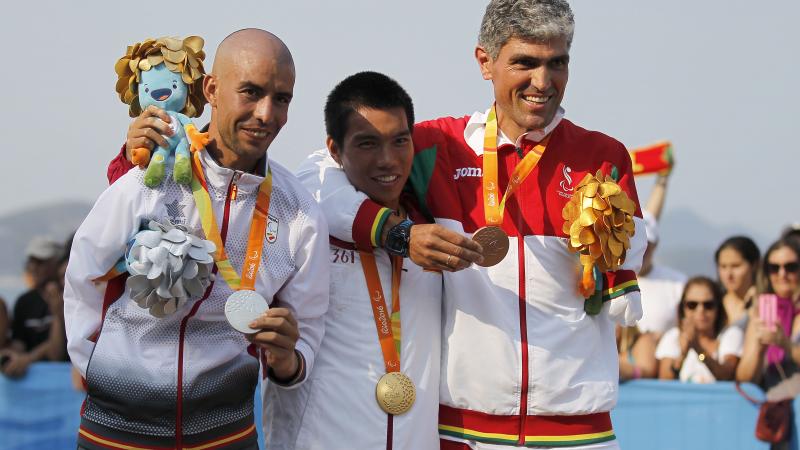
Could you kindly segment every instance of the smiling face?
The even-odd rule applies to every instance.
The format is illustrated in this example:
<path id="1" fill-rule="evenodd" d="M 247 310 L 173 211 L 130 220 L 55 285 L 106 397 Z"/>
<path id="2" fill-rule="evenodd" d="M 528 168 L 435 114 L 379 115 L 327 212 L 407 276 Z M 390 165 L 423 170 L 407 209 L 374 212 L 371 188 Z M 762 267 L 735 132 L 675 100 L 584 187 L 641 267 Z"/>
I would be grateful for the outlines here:
<path id="1" fill-rule="evenodd" d="M 341 148 L 328 136 L 327 144 L 332 157 L 341 165 L 352 185 L 378 203 L 394 210 L 398 209 L 400 195 L 410 172 L 413 159 L 413 146 L 410 128 L 404 108 L 376 109 L 362 107 L 349 115 L 346 123 L 344 139 Z"/>
<path id="2" fill-rule="evenodd" d="M 188 86 L 182 81 L 181 74 L 170 72 L 163 63 L 146 71 L 141 71 L 141 81 L 138 87 L 139 102 L 143 110 L 150 105 L 154 105 L 164 110 L 169 111 L 179 112 L 184 109 L 187 100 L 188 92 Z"/>
<path id="3" fill-rule="evenodd" d="M 269 146 L 288 119 L 288 109 L 292 97 L 295 78 L 293 62 L 281 60 L 272 52 L 264 50 L 243 49 L 236 59 L 205 78 L 204 91 L 212 107 L 212 119 L 209 131 L 220 151 L 233 153 L 243 164 L 231 168 L 249 170 L 251 165 L 265 154 Z"/>
<path id="4" fill-rule="evenodd" d="M 714 298 L 714 294 L 706 284 L 690 284 L 686 289 L 683 302 L 683 313 L 693 324 L 697 330 L 702 333 L 713 333 L 715 321 L 718 313 L 718 305 Z"/>
<path id="5" fill-rule="evenodd" d="M 479 63 L 483 78 L 493 82 L 499 128 L 510 138 L 514 140 L 526 132 L 544 128 L 552 121 L 562 101 L 568 79 L 569 45 L 566 35 L 553 38 L 544 44 L 512 37 L 501 47 L 497 57 L 493 58 L 480 46 L 476 49 L 475 56 Z"/>

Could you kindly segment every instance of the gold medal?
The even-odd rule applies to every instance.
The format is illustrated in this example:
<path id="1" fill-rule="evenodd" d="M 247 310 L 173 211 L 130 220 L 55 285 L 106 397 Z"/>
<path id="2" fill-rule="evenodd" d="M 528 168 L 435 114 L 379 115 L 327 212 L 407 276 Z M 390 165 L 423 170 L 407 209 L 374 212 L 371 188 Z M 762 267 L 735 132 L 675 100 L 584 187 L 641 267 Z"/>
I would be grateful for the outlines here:
<path id="1" fill-rule="evenodd" d="M 411 408 L 415 401 L 416 395 L 416 389 L 414 384 L 410 377 L 400 372 L 388 372 L 380 378 L 376 386 L 376 399 L 381 409 L 388 414 L 397 415 L 404 414 Z"/>
<path id="2" fill-rule="evenodd" d="M 483 262 L 478 265 L 485 267 L 494 266 L 504 259 L 509 249 L 509 240 L 507 235 L 500 227 L 494 226 L 486 226 L 478 229 L 473 235 L 472 239 L 480 244 L 483 249 Z"/>

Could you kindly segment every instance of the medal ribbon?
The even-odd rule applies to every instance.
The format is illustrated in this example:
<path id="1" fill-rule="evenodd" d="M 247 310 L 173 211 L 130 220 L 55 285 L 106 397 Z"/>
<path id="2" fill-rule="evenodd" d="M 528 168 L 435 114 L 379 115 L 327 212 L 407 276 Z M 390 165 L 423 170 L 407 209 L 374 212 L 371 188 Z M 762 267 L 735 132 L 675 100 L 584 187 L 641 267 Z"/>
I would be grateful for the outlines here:
<path id="1" fill-rule="evenodd" d="M 200 161 L 199 152 L 193 152 L 192 168 L 194 176 L 191 185 L 193 196 L 200 216 L 202 228 L 208 240 L 212 241 L 216 247 L 213 258 L 218 268 L 218 273 L 225 280 L 232 290 L 254 290 L 256 278 L 260 264 L 271 196 L 272 182 L 271 168 L 267 170 L 267 174 L 259 189 L 249 231 L 248 243 L 242 268 L 243 272 L 241 278 L 233 267 L 225 251 L 220 232 L 213 211 L 203 170 Z"/>
<path id="2" fill-rule="evenodd" d="M 398 372 L 400 368 L 401 338 L 400 305 L 399 291 L 403 260 L 401 257 L 392 256 L 392 314 L 387 318 L 387 308 L 374 254 L 367 252 L 359 251 L 361 262 L 369 293 L 377 332 L 383 355 L 386 372 Z"/>
<path id="3" fill-rule="evenodd" d="M 485 130 L 483 160 L 483 190 L 485 218 L 487 225 L 496 226 L 502 225 L 505 203 L 521 185 L 537 165 L 547 147 L 550 135 L 546 137 L 527 153 L 514 169 L 503 197 L 499 201 L 497 142 L 498 128 L 495 105 L 494 103 L 489 112 Z"/>

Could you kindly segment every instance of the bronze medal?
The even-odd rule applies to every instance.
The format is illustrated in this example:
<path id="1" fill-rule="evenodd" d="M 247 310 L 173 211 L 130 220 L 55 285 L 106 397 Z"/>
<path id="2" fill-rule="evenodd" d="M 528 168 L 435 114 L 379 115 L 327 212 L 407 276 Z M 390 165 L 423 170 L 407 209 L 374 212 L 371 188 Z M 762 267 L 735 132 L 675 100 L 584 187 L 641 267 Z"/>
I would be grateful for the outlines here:
<path id="1" fill-rule="evenodd" d="M 486 226 L 478 229 L 473 235 L 472 239 L 480 244 L 483 249 L 483 262 L 478 264 L 484 267 L 494 266 L 504 259 L 509 249 L 509 239 L 505 232 L 498 226 Z"/>
<path id="2" fill-rule="evenodd" d="M 400 372 L 388 372 L 381 377 L 376 386 L 376 399 L 381 409 L 388 414 L 397 415 L 405 413 L 411 408 L 415 401 L 416 395 L 416 389 L 414 384 L 410 377 Z"/>

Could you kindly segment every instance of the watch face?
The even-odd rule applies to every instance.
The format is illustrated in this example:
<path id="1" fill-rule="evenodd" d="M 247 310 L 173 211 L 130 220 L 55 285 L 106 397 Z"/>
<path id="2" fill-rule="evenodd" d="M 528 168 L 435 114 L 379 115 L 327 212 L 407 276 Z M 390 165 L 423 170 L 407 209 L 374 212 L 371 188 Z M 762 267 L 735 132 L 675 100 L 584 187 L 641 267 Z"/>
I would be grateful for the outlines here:
<path id="1" fill-rule="evenodd" d="M 392 228 L 388 233 L 384 247 L 390 253 L 400 256 L 407 256 L 409 235 L 410 233 L 410 226 L 413 224 L 409 221 L 404 221 Z"/>
<path id="2" fill-rule="evenodd" d="M 402 236 L 394 235 L 390 234 L 387 238 L 386 243 L 386 249 L 394 253 L 400 253 L 404 251 L 405 246 L 405 242 Z"/>

